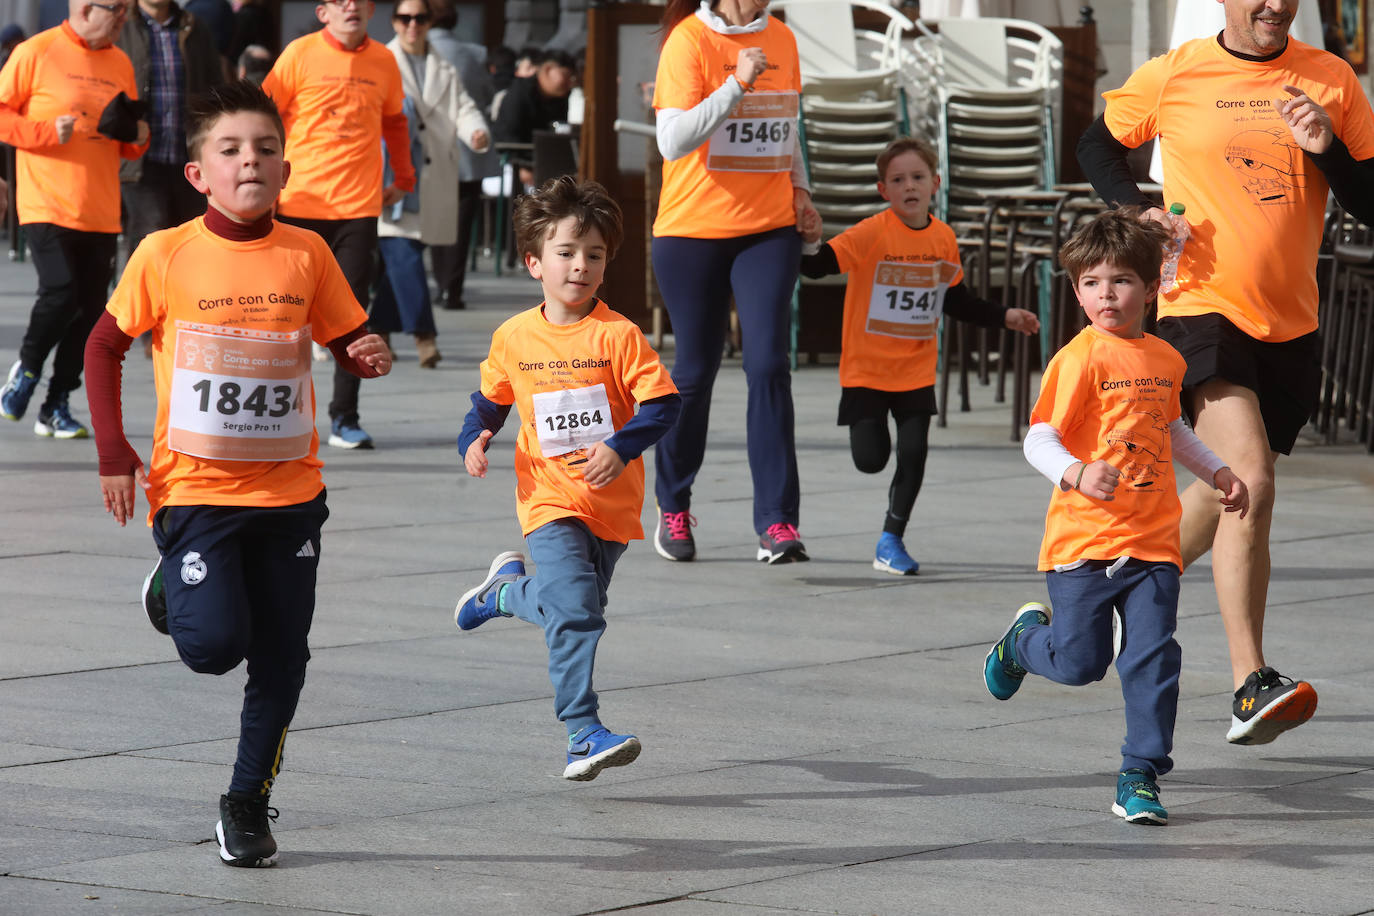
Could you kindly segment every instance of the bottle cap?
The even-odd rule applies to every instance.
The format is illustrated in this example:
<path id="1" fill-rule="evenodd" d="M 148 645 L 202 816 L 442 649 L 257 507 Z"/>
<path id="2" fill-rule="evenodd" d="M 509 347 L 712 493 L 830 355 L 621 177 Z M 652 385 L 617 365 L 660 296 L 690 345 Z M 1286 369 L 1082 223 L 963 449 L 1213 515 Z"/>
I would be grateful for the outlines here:
<path id="1" fill-rule="evenodd" d="M 1181 215 L 1185 213 L 1186 209 L 1185 205 L 1181 202 L 1173 202 L 1169 208 L 1169 212 L 1177 215 Z"/>

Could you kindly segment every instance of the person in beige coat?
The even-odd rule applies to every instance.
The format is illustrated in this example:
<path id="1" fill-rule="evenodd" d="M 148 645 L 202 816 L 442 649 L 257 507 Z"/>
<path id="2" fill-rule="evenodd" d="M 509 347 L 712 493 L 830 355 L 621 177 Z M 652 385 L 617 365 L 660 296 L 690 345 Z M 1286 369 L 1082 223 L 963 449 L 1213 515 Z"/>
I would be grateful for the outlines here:
<path id="1" fill-rule="evenodd" d="M 414 335 L 422 368 L 432 368 L 440 361 L 428 281 L 422 253 L 427 245 L 454 245 L 458 230 L 457 198 L 452 191 L 459 180 L 461 142 L 476 152 L 487 150 L 491 141 L 488 126 L 475 102 L 467 94 L 456 69 L 436 53 L 426 40 L 432 17 L 427 0 L 399 0 L 391 20 L 398 36 L 386 46 L 397 59 L 406 98 L 405 109 L 410 122 L 411 152 L 418 176 L 416 189 L 395 205 L 385 208 L 379 220 L 378 239 L 385 275 L 374 300 L 369 325 L 383 335 L 400 330 Z"/>

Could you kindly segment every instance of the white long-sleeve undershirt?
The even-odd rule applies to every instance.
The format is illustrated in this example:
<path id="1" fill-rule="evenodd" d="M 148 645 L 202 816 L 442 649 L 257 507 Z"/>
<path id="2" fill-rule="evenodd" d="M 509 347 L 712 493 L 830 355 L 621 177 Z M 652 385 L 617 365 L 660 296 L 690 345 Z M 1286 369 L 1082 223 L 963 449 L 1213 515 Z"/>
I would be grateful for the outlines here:
<path id="1" fill-rule="evenodd" d="M 1048 423 L 1038 423 L 1030 426 L 1023 443 L 1023 452 L 1028 462 L 1038 471 L 1063 490 L 1072 489 L 1063 480 L 1064 473 L 1074 464 L 1082 461 L 1064 447 L 1058 430 Z M 1225 466 L 1224 462 L 1210 450 L 1180 418 L 1169 424 L 1173 457 L 1198 478 L 1212 485 L 1217 471 Z"/>

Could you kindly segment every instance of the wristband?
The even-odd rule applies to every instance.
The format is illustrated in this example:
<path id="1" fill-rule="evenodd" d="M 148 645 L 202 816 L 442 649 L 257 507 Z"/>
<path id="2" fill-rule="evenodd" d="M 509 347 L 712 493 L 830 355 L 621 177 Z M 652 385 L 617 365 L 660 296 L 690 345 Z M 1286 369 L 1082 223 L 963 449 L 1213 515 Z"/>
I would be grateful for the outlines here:
<path id="1" fill-rule="evenodd" d="M 1086 462 L 1080 462 L 1080 470 L 1074 485 L 1074 490 L 1079 490 L 1086 466 Z"/>

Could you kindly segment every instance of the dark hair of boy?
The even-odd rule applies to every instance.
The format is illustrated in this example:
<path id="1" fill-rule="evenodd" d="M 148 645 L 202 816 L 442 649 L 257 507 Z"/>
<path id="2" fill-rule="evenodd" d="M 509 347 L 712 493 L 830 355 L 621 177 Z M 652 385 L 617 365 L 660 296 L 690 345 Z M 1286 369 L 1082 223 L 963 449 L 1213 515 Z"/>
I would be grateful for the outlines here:
<path id="1" fill-rule="evenodd" d="M 1168 230 L 1153 220 L 1141 221 L 1139 207 L 1124 207 L 1099 214 L 1079 230 L 1060 248 L 1059 257 L 1061 265 L 1075 284 L 1083 273 L 1103 263 L 1132 270 L 1147 284 L 1160 279 L 1164 245 L 1171 239 Z"/>
<path id="2" fill-rule="evenodd" d="M 285 143 L 285 128 L 280 114 L 275 104 L 260 86 L 250 80 L 245 79 L 214 86 L 205 92 L 192 97 L 187 104 L 186 129 L 188 160 L 199 161 L 202 142 L 215 124 L 222 116 L 244 112 L 253 112 L 265 115 L 272 121 L 281 143 Z"/>
<path id="3" fill-rule="evenodd" d="M 928 166 L 933 174 L 938 170 L 938 155 L 933 145 L 924 139 L 912 137 L 900 137 L 891 142 L 877 157 L 876 162 L 879 181 L 886 181 L 887 170 L 893 159 L 907 152 L 916 153 Z"/>
<path id="4" fill-rule="evenodd" d="M 571 176 L 563 176 L 549 181 L 533 193 L 519 198 L 514 218 L 514 228 L 519 254 L 543 257 L 543 243 L 553 235 L 559 223 L 570 217 L 576 219 L 576 235 L 580 237 L 593 228 L 599 231 L 607 247 L 607 259 L 613 257 L 623 238 L 623 220 L 621 208 L 602 185 L 594 181 L 578 181 Z"/>
<path id="5" fill-rule="evenodd" d="M 578 68 L 576 59 L 569 52 L 559 49 L 549 49 L 540 52 L 539 56 L 533 60 L 536 65 L 541 66 L 547 63 L 551 63 L 559 67 L 577 72 Z"/>

